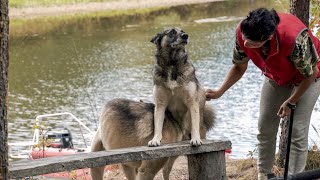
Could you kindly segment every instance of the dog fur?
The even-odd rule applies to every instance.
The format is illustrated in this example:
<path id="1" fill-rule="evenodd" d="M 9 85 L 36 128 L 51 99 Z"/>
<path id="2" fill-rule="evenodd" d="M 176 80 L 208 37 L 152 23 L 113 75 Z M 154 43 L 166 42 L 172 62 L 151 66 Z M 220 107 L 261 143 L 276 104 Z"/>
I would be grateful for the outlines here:
<path id="1" fill-rule="evenodd" d="M 173 115 L 175 119 L 183 119 L 185 127 L 183 129 L 186 135 L 191 135 L 191 140 L 190 142 L 192 146 L 198 146 L 202 144 L 201 138 L 205 138 L 205 134 L 206 130 L 203 126 L 203 112 L 206 100 L 205 96 L 205 92 L 198 81 L 195 74 L 195 69 L 191 62 L 188 60 L 188 56 L 185 47 L 188 42 L 188 34 L 179 28 L 170 28 L 154 37 L 151 42 L 155 43 L 157 47 L 156 60 L 153 76 L 154 86 L 153 91 L 155 106 L 155 112 L 154 116 L 155 126 L 153 139 L 147 144 L 150 146 L 159 146 L 162 138 L 162 130 L 165 110 L 168 109 Z"/>
<path id="2" fill-rule="evenodd" d="M 195 76 L 194 68 L 188 60 L 184 47 L 181 43 L 174 43 L 168 44 L 168 36 L 171 30 L 165 30 L 152 39 L 157 46 L 156 58 L 157 62 L 154 69 L 154 83 L 155 100 L 158 105 L 151 103 L 133 101 L 125 99 L 114 99 L 105 104 L 101 112 L 99 127 L 92 142 L 91 150 L 96 151 L 116 149 L 137 146 L 145 146 L 154 137 L 155 133 L 154 129 L 157 122 L 154 121 L 155 113 L 158 112 L 159 102 L 165 102 L 170 106 L 160 106 L 164 109 L 161 116 L 163 119 L 161 127 L 161 143 L 172 143 L 188 139 L 199 132 L 198 137 L 194 137 L 193 145 L 201 144 L 200 138 L 204 139 L 206 136 L 206 132 L 212 128 L 214 124 L 214 112 L 211 106 L 205 105 L 205 93 Z M 128 180 L 152 180 L 160 169 L 163 168 L 163 179 L 169 180 L 169 175 L 176 157 L 170 157 L 144 161 L 125 163 L 120 165 L 125 175 Z M 90 168 L 91 176 L 93 180 L 103 180 L 104 167 L 98 168 Z M 192 111 L 197 112 L 198 119 L 192 123 L 199 123 L 195 128 L 191 128 L 191 116 L 195 116 Z M 180 33 L 184 33 L 181 29 L 173 28 Z M 171 45 L 172 48 L 166 47 Z M 172 88 L 165 88 L 168 86 Z"/>

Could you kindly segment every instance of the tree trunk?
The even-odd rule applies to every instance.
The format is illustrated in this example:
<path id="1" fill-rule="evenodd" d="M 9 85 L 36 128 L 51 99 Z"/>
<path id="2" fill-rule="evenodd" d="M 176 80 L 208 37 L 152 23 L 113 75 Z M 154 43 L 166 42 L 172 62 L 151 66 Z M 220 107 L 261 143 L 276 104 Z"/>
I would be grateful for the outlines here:
<path id="1" fill-rule="evenodd" d="M 8 180 L 8 148 L 7 139 L 8 135 L 7 124 L 8 124 L 7 119 L 7 104 L 8 82 L 8 75 L 9 55 L 8 51 L 9 31 L 9 27 L 8 4 L 8 0 L 0 0 L 0 57 L 0 109 L 1 107 L 0 114 L 0 165 L 1 163 L 0 170 L 0 180 Z"/>
<path id="2" fill-rule="evenodd" d="M 276 163 L 275 161 L 276 166 L 280 168 L 284 168 L 285 166 L 285 160 L 287 148 L 286 149 L 287 144 L 288 130 L 288 118 L 283 118 L 285 119 L 282 119 L 280 124 L 281 128 L 281 132 L 280 136 L 279 147 L 278 157 L 276 159 Z"/>
<path id="3" fill-rule="evenodd" d="M 276 165 L 281 168 L 284 168 L 287 148 L 288 127 L 289 118 L 284 118 L 281 123 L 280 125 L 281 127 L 281 132 L 279 145 L 279 149 L 278 156 L 276 160 Z M 309 0 L 290 0 L 290 13 L 296 16 L 308 27 L 309 25 L 309 4 L 310 4 Z"/>
<path id="4" fill-rule="evenodd" d="M 296 16 L 308 27 L 309 25 L 309 12 L 310 0 L 290 0 L 290 13 Z"/>

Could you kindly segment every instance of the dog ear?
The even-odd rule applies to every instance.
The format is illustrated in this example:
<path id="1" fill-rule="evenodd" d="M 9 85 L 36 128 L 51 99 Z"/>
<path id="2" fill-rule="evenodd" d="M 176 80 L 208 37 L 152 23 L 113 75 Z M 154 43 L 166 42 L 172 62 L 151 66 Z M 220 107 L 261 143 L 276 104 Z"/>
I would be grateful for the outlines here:
<path id="1" fill-rule="evenodd" d="M 152 38 L 150 42 L 151 42 L 157 45 L 160 45 L 162 36 L 161 35 L 159 32 L 155 37 Z"/>

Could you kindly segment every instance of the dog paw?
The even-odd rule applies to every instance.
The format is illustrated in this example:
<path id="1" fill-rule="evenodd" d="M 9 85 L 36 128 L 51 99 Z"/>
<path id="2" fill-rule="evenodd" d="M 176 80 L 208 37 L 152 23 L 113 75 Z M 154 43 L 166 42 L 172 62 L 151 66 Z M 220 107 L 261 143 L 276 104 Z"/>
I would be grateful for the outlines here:
<path id="1" fill-rule="evenodd" d="M 153 147 L 160 146 L 161 142 L 160 140 L 156 140 L 154 139 L 150 141 L 149 140 L 148 145 L 149 147 Z"/>
<path id="2" fill-rule="evenodd" d="M 194 146 L 198 146 L 202 145 L 202 143 L 201 139 L 191 139 L 190 142 L 191 145 Z"/>

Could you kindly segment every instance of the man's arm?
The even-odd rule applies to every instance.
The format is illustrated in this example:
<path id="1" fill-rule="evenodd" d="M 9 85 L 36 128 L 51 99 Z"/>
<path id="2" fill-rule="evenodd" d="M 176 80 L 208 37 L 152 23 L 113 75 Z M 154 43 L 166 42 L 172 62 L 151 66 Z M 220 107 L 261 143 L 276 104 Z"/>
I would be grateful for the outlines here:
<path id="1" fill-rule="evenodd" d="M 242 77 L 246 70 L 248 65 L 248 61 L 245 62 L 241 64 L 233 64 L 231 68 L 227 74 L 222 85 L 221 85 L 219 89 L 215 90 L 208 89 L 206 92 L 206 94 L 207 100 L 214 99 L 216 99 L 220 97 L 232 86 Z"/>
<path id="2" fill-rule="evenodd" d="M 316 66 L 314 67 L 313 68 L 313 74 L 309 77 L 303 80 L 295 90 L 292 94 L 281 106 L 277 114 L 282 118 L 289 115 L 290 113 L 290 111 L 287 105 L 289 104 L 287 103 L 296 104 L 304 93 L 315 80 L 316 79 L 319 72 L 319 70 L 317 66 Z"/>
<path id="3" fill-rule="evenodd" d="M 319 72 L 319 70 L 317 66 L 318 60 L 319 62 L 319 57 L 307 30 L 304 31 L 300 33 L 295 42 L 295 47 L 292 53 L 290 58 L 293 63 L 297 69 L 305 78 L 299 85 L 292 94 L 281 106 L 277 114 L 282 118 L 289 115 L 290 111 L 288 107 L 287 106 L 288 103 L 296 104 L 304 93 L 308 88 L 315 80 Z"/>

